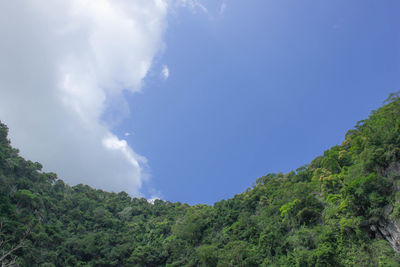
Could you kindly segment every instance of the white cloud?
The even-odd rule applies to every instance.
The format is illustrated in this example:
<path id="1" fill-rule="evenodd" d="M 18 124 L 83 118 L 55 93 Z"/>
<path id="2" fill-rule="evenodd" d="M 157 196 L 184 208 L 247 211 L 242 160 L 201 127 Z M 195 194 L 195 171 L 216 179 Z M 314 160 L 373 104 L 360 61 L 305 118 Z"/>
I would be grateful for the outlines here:
<path id="1" fill-rule="evenodd" d="M 61 178 L 72 184 L 85 183 L 98 188 L 115 191 L 124 190 L 134 195 L 140 195 L 140 189 L 145 178 L 146 159 L 134 153 L 125 140 L 121 140 L 111 132 L 110 128 L 101 118 L 113 102 L 127 106 L 122 94 L 123 90 L 134 92 L 141 91 L 142 81 L 152 64 L 153 57 L 163 48 L 162 36 L 166 26 L 167 0 L 61 0 L 47 1 L 41 0 L 27 1 L 17 0 L 0 2 L 0 115 L 0 119 L 9 126 L 12 144 L 20 149 L 22 155 L 32 160 L 42 162 L 46 170 L 57 172 Z M 129 109 L 125 108 L 121 115 L 129 114 Z"/>
<path id="2" fill-rule="evenodd" d="M 155 204 L 153 203 L 157 200 L 160 200 L 160 198 L 155 196 L 153 196 L 147 200 L 149 202 L 147 203 L 153 204 Z"/>
<path id="3" fill-rule="evenodd" d="M 161 72 L 164 79 L 167 79 L 168 78 L 170 73 L 169 74 L 169 70 L 168 66 L 164 65 L 163 64 L 162 70 Z"/>

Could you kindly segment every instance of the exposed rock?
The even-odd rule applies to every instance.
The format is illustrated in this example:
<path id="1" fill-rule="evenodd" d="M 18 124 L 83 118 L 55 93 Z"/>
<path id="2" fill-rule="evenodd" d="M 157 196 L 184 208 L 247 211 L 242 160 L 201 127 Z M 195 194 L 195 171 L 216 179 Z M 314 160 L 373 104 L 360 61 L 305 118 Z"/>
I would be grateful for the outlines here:
<path id="1" fill-rule="evenodd" d="M 400 252 L 400 230 L 399 223 L 395 221 L 391 221 L 385 222 L 387 221 L 380 220 L 378 225 L 377 228 L 378 230 L 381 234 L 391 245 L 395 251 Z"/>
<path id="2" fill-rule="evenodd" d="M 388 167 L 380 171 L 380 175 L 387 177 L 398 178 L 400 175 L 400 162 L 392 162 Z M 400 188 L 399 189 L 400 191 Z"/>
<path id="3" fill-rule="evenodd" d="M 400 221 L 394 219 L 391 215 L 394 207 L 392 205 L 388 205 L 383 208 L 382 214 L 382 218 L 378 221 L 377 225 L 371 225 L 370 227 L 371 231 L 375 232 L 377 237 L 380 235 L 388 241 L 391 245 L 395 251 L 400 252 Z M 389 165 L 389 167 L 385 169 L 382 173 L 383 176 L 390 177 L 393 181 L 393 189 L 394 193 L 400 191 L 400 183 L 398 183 L 400 176 L 400 162 L 396 162 Z M 396 203 L 398 203 L 400 199 L 395 199 Z"/>
<path id="4" fill-rule="evenodd" d="M 392 205 L 388 205 L 384 207 L 383 214 L 384 218 L 389 218 L 389 216 L 392 212 L 393 211 L 393 207 Z"/>

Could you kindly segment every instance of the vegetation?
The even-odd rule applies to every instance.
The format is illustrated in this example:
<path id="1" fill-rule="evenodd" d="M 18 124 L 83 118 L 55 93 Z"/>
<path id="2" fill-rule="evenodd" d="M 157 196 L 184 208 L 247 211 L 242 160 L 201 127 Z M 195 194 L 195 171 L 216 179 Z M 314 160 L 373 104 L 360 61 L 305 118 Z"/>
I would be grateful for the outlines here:
<path id="1" fill-rule="evenodd" d="M 20 157 L 7 138 L 8 128 L 0 122 L 0 261 L 3 266 L 17 264 L 21 266 L 234 266 L 400 266 L 400 256 L 386 239 L 387 235 L 383 229 L 385 223 L 396 222 L 400 215 L 400 186 L 400 97 L 394 94 L 390 96 L 385 105 L 357 124 L 355 129 L 348 131 L 342 144 L 333 147 L 307 165 L 286 174 L 269 174 L 258 179 L 253 187 L 231 199 L 219 201 L 212 206 L 204 205 L 190 205 L 159 200 L 150 203 L 145 199 L 132 198 L 126 193 L 109 193 L 84 185 L 68 186 L 53 173 L 43 173 L 41 164 L 28 161 Z"/>

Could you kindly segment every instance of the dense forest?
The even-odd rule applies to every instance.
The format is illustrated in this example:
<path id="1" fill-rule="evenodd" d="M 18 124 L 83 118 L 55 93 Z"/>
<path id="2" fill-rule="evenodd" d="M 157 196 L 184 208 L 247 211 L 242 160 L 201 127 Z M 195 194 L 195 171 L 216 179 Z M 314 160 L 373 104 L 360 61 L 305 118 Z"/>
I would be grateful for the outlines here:
<path id="1" fill-rule="evenodd" d="M 308 164 L 288 173 L 268 174 L 256 180 L 252 187 L 228 200 L 223 200 L 211 205 L 190 205 L 159 200 L 150 202 L 143 198 L 131 198 L 126 192 L 112 193 L 94 189 L 86 185 L 68 186 L 56 174 L 43 172 L 41 164 L 20 158 L 17 149 L 11 147 L 6 125 L 0 123 L 0 263 L 4 266 L 342 266 L 400 266 L 400 94 L 392 94 L 383 106 L 348 131 L 342 144 L 331 148 Z"/>

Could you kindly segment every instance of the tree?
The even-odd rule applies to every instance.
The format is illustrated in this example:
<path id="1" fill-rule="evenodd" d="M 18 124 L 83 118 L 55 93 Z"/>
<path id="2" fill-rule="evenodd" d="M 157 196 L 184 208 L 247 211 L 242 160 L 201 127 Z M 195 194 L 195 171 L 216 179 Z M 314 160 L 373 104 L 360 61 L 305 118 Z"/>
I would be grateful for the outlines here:
<path id="1" fill-rule="evenodd" d="M 0 243 L 0 261 L 1 267 L 9 267 L 16 266 L 17 258 L 14 254 L 17 250 L 25 246 L 25 238 L 27 234 L 26 232 L 24 236 L 24 237 L 17 241 L 14 240 L 14 237 L 10 237 L 7 239 L 4 238 L 3 227 L 3 223 L 0 223 L 0 232 L 1 236 Z"/>

